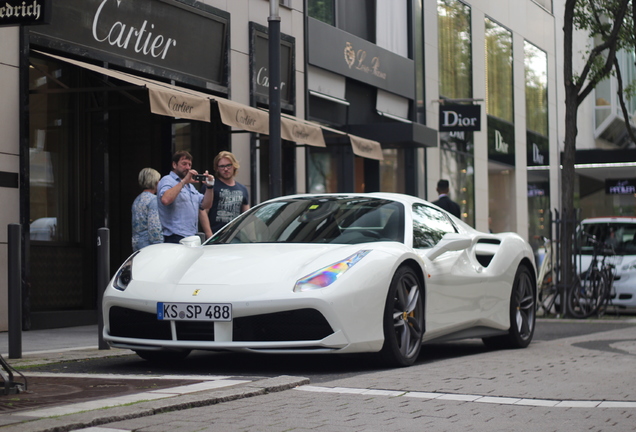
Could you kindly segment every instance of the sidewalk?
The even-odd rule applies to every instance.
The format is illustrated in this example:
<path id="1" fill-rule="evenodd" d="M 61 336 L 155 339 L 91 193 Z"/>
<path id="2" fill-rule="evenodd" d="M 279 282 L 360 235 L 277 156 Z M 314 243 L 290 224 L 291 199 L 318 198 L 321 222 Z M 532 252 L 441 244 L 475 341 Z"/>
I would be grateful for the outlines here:
<path id="1" fill-rule="evenodd" d="M 104 430 L 98 426 L 132 431 L 164 419 L 156 414 L 208 406 L 199 420 L 202 430 L 209 426 L 207 417 L 233 422 L 247 421 L 235 407 L 239 406 L 251 413 L 256 405 L 264 412 L 279 413 L 282 408 L 291 421 L 317 415 L 317 404 L 327 412 L 338 412 L 368 421 L 369 430 L 376 427 L 365 416 L 365 406 L 372 398 L 392 420 L 396 414 L 388 406 L 414 413 L 413 424 L 419 424 L 423 405 L 412 401 L 433 401 L 425 407 L 448 419 L 459 419 L 472 426 L 471 412 L 484 412 L 488 419 L 502 419 L 516 425 L 545 421 L 535 410 L 546 407 L 543 413 L 555 421 L 570 421 L 575 418 L 584 423 L 592 419 L 601 427 L 610 417 L 624 427 L 636 408 L 636 376 L 633 371 L 636 354 L 636 326 L 630 325 L 616 329 L 536 341 L 526 350 L 487 351 L 466 357 L 457 355 L 411 368 L 383 370 L 336 379 L 321 386 L 311 385 L 308 378 L 288 376 L 257 379 L 227 376 L 131 376 L 72 374 L 73 379 L 102 379 L 101 385 L 107 387 L 109 378 L 130 381 L 137 379 L 182 380 L 175 384 L 144 387 L 123 396 L 99 398 L 30 410 L 0 413 L 0 432 L 59 432 L 89 428 L 95 431 Z M 23 359 L 6 359 L 14 367 L 110 356 L 133 355 L 129 350 L 99 350 L 95 326 L 77 328 L 23 332 Z M 7 334 L 0 334 L 0 351 L 7 351 Z M 475 406 L 442 403 L 446 400 L 462 401 Z M 66 374 L 39 374 L 62 380 Z M 492 428 L 485 422 L 482 430 L 514 430 Z M 26 368 L 21 371 L 29 376 L 39 376 Z M 256 401 L 243 400 L 253 396 L 262 396 Z M 336 431 L 337 419 L 330 419 Z M 528 405 L 527 410 L 511 407 Z M 596 325 L 581 320 L 580 325 Z M 280 392 L 297 388 L 304 391 Z M 622 321 L 633 325 L 633 318 Z M 586 410 L 569 413 L 573 409 Z M 571 430 L 583 430 L 574 426 Z"/>
<path id="2" fill-rule="evenodd" d="M 10 359 L 8 355 L 9 333 L 0 333 L 0 352 L 7 363 L 27 376 L 32 381 L 49 379 L 64 388 L 72 387 L 73 380 L 83 380 L 85 385 L 90 383 L 86 380 L 100 381 L 106 387 L 113 383 L 140 381 L 145 380 L 148 384 L 139 386 L 140 390 L 104 398 L 97 398 L 93 395 L 92 400 L 33 409 L 0 412 L 0 432 L 53 432 L 68 431 L 97 426 L 122 420 L 147 416 L 162 412 L 212 405 L 224 402 L 281 391 L 310 383 L 307 378 L 286 376 L 256 380 L 234 379 L 226 376 L 136 376 L 57 374 L 28 373 L 29 366 L 114 356 L 135 355 L 129 350 L 110 349 L 98 350 L 97 325 L 57 329 L 28 331 L 22 332 L 22 358 Z M 10 400 L 14 395 L 0 395 L 0 402 Z M 172 387 L 157 386 L 162 380 L 171 383 Z M 14 373 L 14 382 L 24 382 L 18 374 Z"/>

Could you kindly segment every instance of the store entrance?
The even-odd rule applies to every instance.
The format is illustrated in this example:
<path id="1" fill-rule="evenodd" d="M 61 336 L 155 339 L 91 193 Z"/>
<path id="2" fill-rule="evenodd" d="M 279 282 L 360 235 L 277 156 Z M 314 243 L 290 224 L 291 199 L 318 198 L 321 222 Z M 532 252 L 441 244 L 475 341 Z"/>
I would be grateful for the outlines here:
<path id="1" fill-rule="evenodd" d="M 175 150 L 186 150 L 193 154 L 196 169 L 203 171 L 212 167 L 214 157 L 220 150 L 230 150 L 228 132 L 218 119 L 209 122 L 187 121 L 150 113 L 147 89 L 115 81 L 106 82 L 99 74 L 46 57 L 30 57 L 29 144 L 29 189 L 25 192 L 29 197 L 29 241 L 25 244 L 26 258 L 24 265 L 26 284 L 23 314 L 26 329 L 40 329 L 93 324 L 97 323 L 98 289 L 96 277 L 98 228 L 109 228 L 110 276 L 131 253 L 131 205 L 141 190 L 138 184 L 138 172 L 145 167 L 152 167 L 165 176 L 171 169 L 171 157 Z"/>

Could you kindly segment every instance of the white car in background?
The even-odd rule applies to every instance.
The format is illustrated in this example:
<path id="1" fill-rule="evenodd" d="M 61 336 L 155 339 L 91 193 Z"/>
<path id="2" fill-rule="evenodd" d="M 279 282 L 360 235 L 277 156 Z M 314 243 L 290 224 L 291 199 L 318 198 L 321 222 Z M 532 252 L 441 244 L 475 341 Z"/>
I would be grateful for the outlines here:
<path id="1" fill-rule="evenodd" d="M 582 229 L 588 234 L 594 236 L 596 240 L 612 246 L 616 255 L 610 262 L 615 265 L 615 276 L 612 293 L 611 304 L 621 309 L 628 308 L 636 308 L 636 217 L 603 217 L 601 218 L 589 218 L 582 221 Z M 585 242 L 585 237 L 581 238 L 580 269 L 587 269 L 591 260 L 593 247 Z"/>

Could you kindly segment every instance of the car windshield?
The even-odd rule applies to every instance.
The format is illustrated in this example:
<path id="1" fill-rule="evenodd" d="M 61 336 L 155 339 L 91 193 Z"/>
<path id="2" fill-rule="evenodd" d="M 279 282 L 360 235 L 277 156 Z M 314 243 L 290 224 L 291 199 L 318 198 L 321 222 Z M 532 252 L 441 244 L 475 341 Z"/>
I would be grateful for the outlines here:
<path id="1" fill-rule="evenodd" d="M 632 223 L 618 222 L 589 222 L 582 225 L 584 231 L 588 234 L 595 237 L 595 239 L 613 248 L 615 253 L 619 255 L 631 255 L 636 254 L 636 224 Z M 593 244 L 586 236 L 579 239 L 581 247 L 581 254 L 592 254 L 593 250 Z"/>
<path id="2" fill-rule="evenodd" d="M 313 196 L 294 198 L 271 202 L 255 207 L 231 222 L 205 244 L 242 243 L 318 243 L 353 244 L 380 241 L 391 241 L 404 242 L 404 208 L 402 204 L 388 200 L 364 197 L 328 197 Z"/>

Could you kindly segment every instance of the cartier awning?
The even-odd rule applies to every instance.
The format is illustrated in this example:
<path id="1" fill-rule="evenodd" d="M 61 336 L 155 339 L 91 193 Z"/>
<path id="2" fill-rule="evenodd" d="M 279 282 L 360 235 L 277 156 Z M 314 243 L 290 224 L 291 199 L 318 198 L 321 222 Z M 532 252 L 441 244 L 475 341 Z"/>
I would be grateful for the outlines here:
<path id="1" fill-rule="evenodd" d="M 73 59 L 39 51 L 34 51 L 40 54 L 137 86 L 148 89 L 151 112 L 155 114 L 208 122 L 211 120 L 211 102 L 217 106 L 221 121 L 226 125 L 236 129 L 268 135 L 269 131 L 269 116 L 268 111 L 195 90 L 166 83 L 120 71 L 110 69 Z M 323 132 L 329 128 L 286 114 L 281 115 L 281 138 L 301 144 L 321 147 L 326 147 Z M 337 130 L 337 133 L 350 138 L 355 154 L 375 159 L 382 159 L 380 144 L 376 141 L 360 138 Z"/>
<path id="2" fill-rule="evenodd" d="M 151 112 L 156 114 L 202 121 L 210 122 L 210 99 L 182 91 L 185 90 L 169 84 L 98 66 L 88 63 L 64 57 L 38 51 L 36 52 L 74 65 L 94 72 L 138 86 L 147 88 L 149 93 L 150 106 Z"/>

